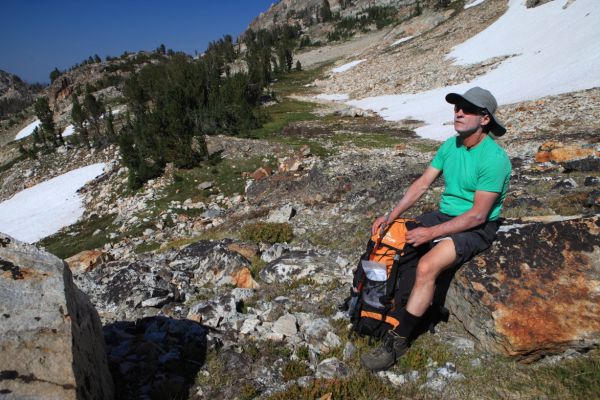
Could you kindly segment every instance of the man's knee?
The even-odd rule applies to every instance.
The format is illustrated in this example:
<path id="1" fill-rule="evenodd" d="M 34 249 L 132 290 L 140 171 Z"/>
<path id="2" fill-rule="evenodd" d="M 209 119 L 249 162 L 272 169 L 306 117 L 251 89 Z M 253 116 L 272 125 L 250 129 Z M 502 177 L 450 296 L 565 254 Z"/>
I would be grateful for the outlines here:
<path id="1" fill-rule="evenodd" d="M 452 241 L 444 241 L 431 250 L 420 259 L 417 266 L 416 275 L 416 285 L 434 282 L 442 271 L 453 265 L 456 259 L 456 254 L 453 243 Z"/>
<path id="2" fill-rule="evenodd" d="M 421 259 L 417 265 L 416 276 L 416 284 L 422 284 L 430 282 L 434 282 L 437 276 L 440 272 L 440 269 L 432 262 L 426 259 Z"/>

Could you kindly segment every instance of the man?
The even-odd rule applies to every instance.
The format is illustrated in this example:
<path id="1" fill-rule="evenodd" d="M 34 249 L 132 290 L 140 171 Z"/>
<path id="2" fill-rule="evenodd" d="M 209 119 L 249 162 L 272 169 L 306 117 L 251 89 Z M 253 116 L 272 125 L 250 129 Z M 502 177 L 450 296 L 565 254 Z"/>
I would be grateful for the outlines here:
<path id="1" fill-rule="evenodd" d="M 505 152 L 487 133 L 491 132 L 497 136 L 505 135 L 506 130 L 494 115 L 497 107 L 496 99 L 490 92 L 479 87 L 473 87 L 463 94 L 450 93 L 445 98 L 448 103 L 454 104 L 454 128 L 458 135 L 449 139 L 441 145 L 430 166 L 409 188 L 387 217 L 379 217 L 372 226 L 373 234 L 406 211 L 423 195 L 438 176 L 443 173 L 445 180 L 445 189 L 439 205 L 440 211 L 425 214 L 417 218 L 424 226 L 408 231 L 407 242 L 414 246 L 430 243 L 431 249 L 421 257 L 417 267 L 416 279 L 403 316 L 398 327 L 386 335 L 383 345 L 361 356 L 362 364 L 373 372 L 388 369 L 407 351 L 411 333 L 419 324 L 423 315 L 431 304 L 434 295 L 436 279 L 443 270 L 460 265 L 490 246 L 495 237 L 499 225 L 498 220 L 507 189 L 511 170 L 511 164 Z"/>

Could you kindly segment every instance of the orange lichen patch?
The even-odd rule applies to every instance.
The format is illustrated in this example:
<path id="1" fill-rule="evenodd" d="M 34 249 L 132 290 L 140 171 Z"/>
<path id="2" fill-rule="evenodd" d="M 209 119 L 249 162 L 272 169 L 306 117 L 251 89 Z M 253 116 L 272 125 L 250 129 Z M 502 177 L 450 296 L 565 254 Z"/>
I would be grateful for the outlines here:
<path id="1" fill-rule="evenodd" d="M 495 320 L 496 330 L 503 336 L 508 344 L 505 348 L 509 355 L 525 355 L 539 348 L 556 346 L 562 343 L 575 342 L 590 334 L 600 332 L 600 294 L 597 281 L 586 279 L 586 272 L 594 268 L 591 255 L 580 252 L 576 253 L 566 249 L 561 253 L 564 258 L 560 271 L 546 271 L 524 275 L 521 287 L 513 289 L 506 302 L 496 305 Z M 548 274 L 557 276 L 543 276 Z M 590 254 L 596 254 L 599 250 Z"/>
<path id="2" fill-rule="evenodd" d="M 107 255 L 103 252 L 99 250 L 86 250 L 79 253 L 64 260 L 67 264 L 67 265 L 73 273 L 88 272 L 101 262 L 106 260 Z"/>
<path id="3" fill-rule="evenodd" d="M 231 276 L 233 280 L 235 285 L 240 288 L 254 289 L 258 289 L 260 286 L 252 277 L 250 270 L 245 267 L 235 273 Z"/>
<path id="4" fill-rule="evenodd" d="M 587 157 L 597 155 L 597 152 L 592 148 L 585 148 L 573 145 L 565 145 L 559 142 L 551 141 L 543 144 L 539 147 L 538 152 L 535 157 L 535 162 L 549 162 L 547 161 L 563 162 Z"/>

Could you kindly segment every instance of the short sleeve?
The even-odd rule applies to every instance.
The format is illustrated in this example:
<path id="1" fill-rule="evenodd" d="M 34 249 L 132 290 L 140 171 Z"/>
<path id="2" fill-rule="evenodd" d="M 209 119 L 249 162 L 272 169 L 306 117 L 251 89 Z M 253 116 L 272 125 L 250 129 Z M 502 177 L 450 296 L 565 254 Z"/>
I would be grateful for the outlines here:
<path id="1" fill-rule="evenodd" d="M 434 158 L 431 163 L 431 166 L 436 169 L 442 171 L 447 157 L 449 148 L 456 142 L 456 138 L 452 137 L 444 142 L 439 148 Z"/>
<path id="2" fill-rule="evenodd" d="M 509 159 L 503 154 L 499 154 L 495 156 L 486 158 L 479 171 L 476 190 L 500 193 L 502 193 L 510 175 L 511 167 Z"/>

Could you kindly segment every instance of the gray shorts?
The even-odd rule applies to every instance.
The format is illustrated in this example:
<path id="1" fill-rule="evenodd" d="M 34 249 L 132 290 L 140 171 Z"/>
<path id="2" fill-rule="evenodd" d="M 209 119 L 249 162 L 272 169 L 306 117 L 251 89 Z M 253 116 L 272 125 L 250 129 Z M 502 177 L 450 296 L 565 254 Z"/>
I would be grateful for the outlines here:
<path id="1" fill-rule="evenodd" d="M 457 256 L 455 265 L 461 265 L 489 247 L 496 238 L 496 233 L 500 225 L 500 220 L 488 221 L 467 231 L 449 235 L 454 243 Z M 447 215 L 437 211 L 434 211 L 415 218 L 426 227 L 434 226 L 448 221 L 455 217 Z"/>

